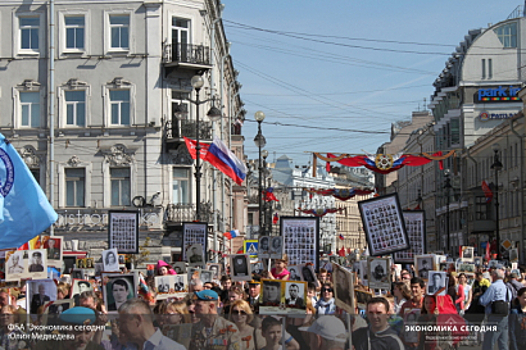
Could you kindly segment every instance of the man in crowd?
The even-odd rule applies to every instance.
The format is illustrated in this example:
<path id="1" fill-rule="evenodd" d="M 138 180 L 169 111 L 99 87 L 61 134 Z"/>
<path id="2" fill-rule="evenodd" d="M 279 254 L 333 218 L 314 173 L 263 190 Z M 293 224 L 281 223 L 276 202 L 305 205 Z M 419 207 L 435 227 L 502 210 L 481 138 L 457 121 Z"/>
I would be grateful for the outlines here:
<path id="1" fill-rule="evenodd" d="M 400 316 L 404 317 L 405 314 L 410 312 L 414 309 L 422 309 L 422 305 L 424 297 L 425 291 L 425 281 L 419 277 L 413 277 L 410 282 L 412 294 L 412 299 L 405 302 L 402 306 L 400 310 Z M 406 350 L 416 349 L 419 343 L 406 342 L 404 339 L 405 348 Z"/>
<path id="2" fill-rule="evenodd" d="M 128 300 L 119 307 L 119 330 L 125 338 L 138 345 L 138 349 L 159 350 L 187 350 L 184 346 L 163 335 L 160 329 L 155 329 L 153 322 L 153 316 L 149 304 L 143 300 L 138 298 L 134 298 Z"/>
<path id="3" fill-rule="evenodd" d="M 361 328 L 353 332 L 353 346 L 355 350 L 373 350 L 377 349 L 388 350 L 405 350 L 404 345 L 397 335 L 396 331 L 391 328 L 388 323 L 390 306 L 388 300 L 382 297 L 373 297 L 366 303 L 366 313 L 369 326 L 365 328 Z"/>
<path id="4" fill-rule="evenodd" d="M 253 307 L 259 304 L 259 299 L 260 295 L 261 285 L 259 281 L 258 281 L 253 280 L 249 282 L 249 296 L 247 300 L 248 303 Z"/>
<path id="5" fill-rule="evenodd" d="M 490 329 L 484 335 L 483 350 L 492 350 L 497 342 L 499 350 L 508 350 L 508 325 L 509 303 L 511 302 L 512 294 L 511 292 L 503 281 L 504 277 L 504 267 L 500 264 L 491 273 L 493 282 L 486 291 L 479 299 L 479 303 L 485 307 L 485 312 L 487 316 L 487 323 Z"/>
<path id="6" fill-rule="evenodd" d="M 210 350 L 239 350 L 241 343 L 240 333 L 235 324 L 226 320 L 218 315 L 218 294 L 212 290 L 202 290 L 204 291 L 194 293 L 196 298 L 195 311 L 200 317 L 200 321 L 193 325 L 191 333 L 191 337 L 189 349 Z"/>
<path id="7" fill-rule="evenodd" d="M 309 327 L 303 327 L 298 330 L 309 333 L 309 343 L 310 349 L 339 350 L 344 350 L 347 339 L 347 333 L 344 325 L 342 321 L 335 317 L 320 317 Z"/>

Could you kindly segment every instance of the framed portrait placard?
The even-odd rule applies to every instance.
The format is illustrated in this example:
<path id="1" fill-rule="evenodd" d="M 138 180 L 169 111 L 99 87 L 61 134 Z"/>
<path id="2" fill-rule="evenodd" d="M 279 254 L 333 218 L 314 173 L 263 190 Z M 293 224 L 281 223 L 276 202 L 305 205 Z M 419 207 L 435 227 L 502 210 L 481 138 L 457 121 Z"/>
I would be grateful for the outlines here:
<path id="1" fill-rule="evenodd" d="M 416 272 L 419 277 L 426 281 L 428 280 L 430 271 L 437 270 L 436 258 L 434 254 L 429 254 L 427 255 L 423 255 L 415 256 L 415 260 L 414 258 Z"/>
<path id="2" fill-rule="evenodd" d="M 474 258 L 474 247 L 468 246 L 462 246 L 461 249 L 461 257 L 463 262 L 473 262 Z"/>
<path id="3" fill-rule="evenodd" d="M 231 255 L 230 260 L 231 258 L 231 273 L 232 281 L 250 281 L 252 278 L 250 258 L 248 254 L 239 254 L 235 255 Z"/>
<path id="4" fill-rule="evenodd" d="M 112 273 L 106 273 L 102 272 L 102 290 L 105 306 L 106 304 L 108 313 L 116 313 L 119 307 L 127 301 L 127 300 L 135 298 L 137 295 L 138 277 L 137 273 L 120 274 Z"/>
<path id="5" fill-rule="evenodd" d="M 368 245 L 370 256 L 379 256 L 391 254 L 395 252 L 402 251 L 409 249 L 410 245 L 400 204 L 397 193 L 393 193 L 385 196 L 377 197 L 358 202 L 358 204 Z"/>
<path id="6" fill-rule="evenodd" d="M 41 236 L 41 247 L 46 249 L 47 258 L 47 262 L 48 266 L 62 267 L 63 251 L 63 238 L 56 236 Z"/>
<path id="7" fill-rule="evenodd" d="M 259 237 L 258 248 L 258 257 L 262 259 L 269 259 L 270 257 L 270 248 L 271 238 L 273 237 L 267 236 L 261 236 Z"/>
<path id="8" fill-rule="evenodd" d="M 308 296 L 307 282 L 295 281 L 286 281 L 280 280 L 262 279 L 261 282 L 262 286 L 259 301 L 260 304 L 259 309 L 260 314 L 306 314 L 306 303 L 305 301 Z"/>
<path id="9" fill-rule="evenodd" d="M 318 270 L 319 264 L 319 218 L 315 217 L 281 217 L 280 224 L 280 231 L 283 238 L 283 252 L 288 255 L 290 265 L 297 265 L 309 263 L 314 263 L 314 270 Z"/>
<path id="10" fill-rule="evenodd" d="M 403 211 L 403 216 L 410 246 L 410 249 L 395 252 L 393 255 L 393 259 L 395 263 L 413 263 L 415 255 L 421 255 L 426 254 L 426 238 L 425 211 L 421 210 L 414 210 L 410 211 Z"/>
<path id="11" fill-rule="evenodd" d="M 157 290 L 156 300 L 162 300 L 174 297 L 180 297 L 185 296 L 188 292 L 188 286 L 187 277 L 184 273 L 183 275 L 174 275 L 156 276 L 154 277 L 156 290 Z"/>
<path id="12" fill-rule="evenodd" d="M 344 310 L 350 314 L 355 314 L 354 305 L 354 275 L 348 270 L 337 264 L 332 263 L 332 267 L 333 271 L 332 276 L 334 288 L 334 292 L 335 302 L 336 306 Z"/>
<path id="13" fill-rule="evenodd" d="M 108 233 L 109 249 L 116 248 L 119 254 L 139 254 L 139 211 L 124 211 L 110 210 L 108 213 Z"/>
<path id="14" fill-rule="evenodd" d="M 380 258 L 368 257 L 367 262 L 369 274 L 368 283 L 368 287 L 374 289 L 379 289 L 390 290 L 391 286 L 391 279 L 390 258 Z"/>
<path id="15" fill-rule="evenodd" d="M 363 290 L 359 290 L 355 289 L 354 292 L 355 293 L 356 305 L 358 309 L 365 310 L 367 302 L 374 296 L 373 293 Z"/>
<path id="16" fill-rule="evenodd" d="M 427 284 L 426 293 L 429 295 L 446 295 L 448 287 L 448 281 L 447 272 L 435 271 L 430 271 L 429 276 L 429 280 Z"/>
<path id="17" fill-rule="evenodd" d="M 5 270 L 6 274 L 5 279 L 7 281 L 18 281 L 22 279 L 47 279 L 47 254 L 45 249 L 37 249 L 35 250 L 25 250 L 7 251 L 5 254 L 5 261 L 6 266 Z"/>
<path id="18" fill-rule="evenodd" d="M 183 260 L 187 262 L 187 249 L 191 246 L 195 244 L 201 245 L 202 249 L 202 256 L 205 257 L 207 256 L 206 252 L 208 251 L 208 233 L 207 231 L 208 227 L 208 223 L 183 223 L 183 245 L 182 249 L 183 255 Z"/>
<path id="19" fill-rule="evenodd" d="M 55 283 L 52 279 L 43 279 L 41 280 L 32 280 L 27 282 L 26 303 L 26 309 L 32 314 L 36 315 L 41 307 L 43 312 L 47 304 L 56 300 L 57 298 L 57 287 Z"/>

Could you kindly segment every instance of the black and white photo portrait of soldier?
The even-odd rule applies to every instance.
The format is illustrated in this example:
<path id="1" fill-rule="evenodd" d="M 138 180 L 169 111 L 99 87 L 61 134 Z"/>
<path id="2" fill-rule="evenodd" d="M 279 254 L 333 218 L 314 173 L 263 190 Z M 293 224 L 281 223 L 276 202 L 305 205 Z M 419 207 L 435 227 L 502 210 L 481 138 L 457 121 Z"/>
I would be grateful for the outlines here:
<path id="1" fill-rule="evenodd" d="M 121 275 L 120 276 L 110 277 L 110 281 L 106 284 L 105 289 L 105 298 L 106 296 L 105 304 L 108 305 L 107 311 L 117 311 L 119 307 L 123 304 L 129 299 L 133 298 L 136 294 L 136 290 L 134 287 L 135 284 L 133 276 Z"/>
<path id="2" fill-rule="evenodd" d="M 232 269 L 233 277 L 239 277 L 248 276 L 248 270 L 247 259 L 245 255 L 237 255 L 232 257 Z"/>
<path id="3" fill-rule="evenodd" d="M 262 306 L 279 306 L 281 302 L 281 282 L 267 281 L 263 281 L 263 291 Z"/>
<path id="4" fill-rule="evenodd" d="M 17 251 L 9 257 L 8 264 L 8 273 L 11 274 L 20 274 L 24 272 L 24 261 L 21 257 L 21 251 Z"/>
<path id="5" fill-rule="evenodd" d="M 303 280 L 303 281 L 310 282 L 316 282 L 316 278 L 312 269 L 313 268 L 306 265 L 301 268 L 301 269 Z"/>
<path id="6" fill-rule="evenodd" d="M 202 265 L 204 264 L 203 252 L 202 248 L 200 244 L 195 244 L 191 246 L 187 249 L 187 251 L 186 256 L 191 266 Z"/>
<path id="7" fill-rule="evenodd" d="M 473 254 L 474 248 L 472 247 L 464 247 L 462 257 L 464 259 L 473 259 Z"/>
<path id="8" fill-rule="evenodd" d="M 28 272 L 32 273 L 35 272 L 42 272 L 45 270 L 44 268 L 42 256 L 42 252 L 40 251 L 34 251 L 31 255 L 31 264 L 29 265 Z"/>
<path id="9" fill-rule="evenodd" d="M 334 286 L 335 284 L 336 290 L 336 295 L 339 300 L 344 304 L 351 305 L 351 299 L 350 295 L 351 291 L 349 289 L 350 282 L 349 277 L 341 267 L 339 267 L 334 271 L 333 282 Z"/>
<path id="10" fill-rule="evenodd" d="M 373 260 L 371 263 L 370 279 L 376 281 L 380 282 L 384 282 L 387 276 L 387 273 L 385 265 L 385 260 Z"/>
<path id="11" fill-rule="evenodd" d="M 427 294 L 432 295 L 445 295 L 446 291 L 446 272 L 436 271 L 430 271 L 429 274 L 429 279 L 427 285 Z"/>
<path id="12" fill-rule="evenodd" d="M 182 275 L 179 275 L 175 276 L 175 281 L 174 288 L 175 292 L 182 292 L 185 290 L 185 286 L 186 276 Z"/>
<path id="13" fill-rule="evenodd" d="M 61 240 L 59 239 L 50 238 L 46 243 L 47 247 L 47 256 L 48 260 L 59 260 L 60 258 L 60 248 L 57 243 L 61 243 Z"/>
<path id="14" fill-rule="evenodd" d="M 46 288 L 45 284 L 42 283 L 37 285 L 36 284 L 38 293 L 33 294 L 32 298 L 31 299 L 30 310 L 31 314 L 37 314 L 38 312 L 39 307 L 40 307 L 44 305 L 51 300 L 50 296 L 46 294 Z"/>
<path id="15" fill-rule="evenodd" d="M 432 263 L 429 258 L 419 258 L 418 261 L 418 276 L 423 279 L 428 279 L 429 271 L 433 270 L 432 269 Z"/>
<path id="16" fill-rule="evenodd" d="M 289 269 L 290 275 L 289 280 L 295 281 L 299 281 L 301 280 L 301 276 L 298 274 L 297 269 L 299 269 L 295 266 L 291 266 Z"/>
<path id="17" fill-rule="evenodd" d="M 102 258 L 104 267 L 104 271 L 109 272 L 115 272 L 119 271 L 119 266 L 117 249 L 113 247 L 113 249 L 106 250 L 102 252 Z"/>
<path id="18" fill-rule="evenodd" d="M 210 266 L 209 264 L 209 270 L 212 274 L 212 279 L 215 280 L 219 280 L 219 265 L 215 264 L 211 264 Z"/>
<path id="19" fill-rule="evenodd" d="M 178 274 L 185 274 L 186 272 L 186 263 L 184 262 L 177 262 L 173 265 L 174 271 Z"/>
<path id="20" fill-rule="evenodd" d="M 158 279 L 156 279 L 158 283 L 157 284 L 157 288 L 159 293 L 169 293 L 170 287 L 169 277 L 162 277 Z"/>
<path id="21" fill-rule="evenodd" d="M 207 270 L 201 270 L 200 278 L 203 283 L 207 282 L 211 282 L 212 280 L 212 272 Z"/>
<path id="22" fill-rule="evenodd" d="M 300 308 L 305 308 L 304 293 L 304 285 L 295 283 L 286 283 L 286 303 L 287 307 Z"/>

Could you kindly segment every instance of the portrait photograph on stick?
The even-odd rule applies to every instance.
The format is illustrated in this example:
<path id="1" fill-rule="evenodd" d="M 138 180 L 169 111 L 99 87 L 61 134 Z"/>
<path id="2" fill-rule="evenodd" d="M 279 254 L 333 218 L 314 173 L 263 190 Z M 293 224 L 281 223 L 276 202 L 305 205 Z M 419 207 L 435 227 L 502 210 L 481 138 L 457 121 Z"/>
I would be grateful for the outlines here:
<path id="1" fill-rule="evenodd" d="M 415 267 L 418 277 L 419 277 L 427 281 L 429 276 L 429 272 L 437 269 L 435 264 L 436 260 L 435 255 L 431 254 L 417 256 L 415 256 Z"/>
<path id="2" fill-rule="evenodd" d="M 212 274 L 212 280 L 220 281 L 222 270 L 222 265 L 218 263 L 209 263 L 207 264 L 207 268 Z"/>
<path id="3" fill-rule="evenodd" d="M 137 293 L 138 278 L 136 273 L 120 274 L 108 273 L 110 274 L 103 273 L 102 278 L 103 284 L 102 289 L 104 301 L 105 304 L 109 313 L 117 312 L 118 308 L 128 300 L 136 297 Z"/>
<path id="4" fill-rule="evenodd" d="M 285 284 L 285 302 L 286 312 L 289 314 L 302 314 L 306 313 L 306 303 L 305 301 L 307 297 L 307 283 L 305 282 L 294 281 L 294 282 L 287 281 Z"/>
<path id="5" fill-rule="evenodd" d="M 269 247 L 270 253 L 270 258 L 273 259 L 281 259 L 283 254 L 283 244 L 282 237 L 278 236 L 273 236 L 275 237 L 269 237 L 270 242 L 270 249 Z"/>
<path id="6" fill-rule="evenodd" d="M 52 314 L 59 315 L 63 312 L 73 307 L 74 307 L 74 303 L 73 299 L 63 299 L 59 300 L 56 300 L 51 303 L 45 310 L 44 314 Z"/>
<path id="7" fill-rule="evenodd" d="M 319 217 L 294 217 L 282 216 L 280 219 L 280 234 L 283 239 L 282 246 L 282 253 L 287 254 L 289 261 L 289 265 L 300 265 L 308 263 L 312 263 L 317 271 L 319 264 Z"/>
<path id="8" fill-rule="evenodd" d="M 27 282 L 26 300 L 26 310 L 29 310 L 31 314 L 35 315 L 39 313 L 44 312 L 45 305 L 57 299 L 57 287 L 52 279 L 44 279 L 40 280 L 33 280 Z"/>
<path id="9" fill-rule="evenodd" d="M 123 210 L 110 210 L 108 213 L 108 235 L 109 249 L 116 248 L 119 254 L 139 254 L 139 211 Z"/>
<path id="10" fill-rule="evenodd" d="M 189 265 L 189 266 L 194 267 L 198 266 L 200 267 L 204 267 L 205 263 L 205 258 L 203 252 L 203 250 L 201 244 L 194 244 L 190 246 L 189 246 L 186 251 L 186 255 Z"/>
<path id="11" fill-rule="evenodd" d="M 284 289 L 284 283 L 280 280 L 261 279 L 261 283 L 262 283 L 259 309 L 260 314 L 281 314 L 285 313 L 284 306 L 284 300 L 282 304 L 282 295 L 284 296 L 284 290 L 282 294 L 282 287 L 282 285 Z"/>
<path id="12" fill-rule="evenodd" d="M 385 196 L 376 197 L 358 202 L 359 208 L 367 242 L 370 256 L 377 256 L 388 255 L 400 251 L 404 251 L 410 248 L 410 245 L 400 204 L 397 193 L 393 193 Z"/>
<path id="13" fill-rule="evenodd" d="M 344 310 L 349 313 L 353 314 L 355 313 L 354 308 L 354 276 L 351 272 L 340 265 L 334 263 L 332 264 L 333 274 L 333 281 L 335 302 L 336 306 Z"/>
<path id="14" fill-rule="evenodd" d="M 461 248 L 461 252 L 462 254 L 460 258 L 461 258 L 463 262 L 473 262 L 474 256 L 474 247 L 468 246 L 462 246 Z"/>
<path id="15" fill-rule="evenodd" d="M 261 236 L 259 237 L 258 250 L 258 257 L 263 259 L 267 259 L 270 258 L 270 242 L 269 242 L 271 238 L 270 236 Z"/>
<path id="16" fill-rule="evenodd" d="M 62 261 L 62 237 L 52 236 L 54 237 L 46 236 L 42 236 L 42 243 L 43 241 L 42 247 L 46 249 L 48 266 L 54 266 L 61 267 Z"/>
<path id="17" fill-rule="evenodd" d="M 173 264 L 173 268 L 176 273 L 179 274 L 186 274 L 187 270 L 187 264 L 188 263 L 184 262 L 179 261 L 181 262 L 176 262 Z"/>
<path id="18" fill-rule="evenodd" d="M 119 266 L 117 248 L 112 248 L 114 249 L 105 250 L 102 252 L 102 256 L 103 266 L 104 272 L 118 272 L 120 271 Z"/>
<path id="19" fill-rule="evenodd" d="M 426 226 L 425 211 L 421 210 L 412 210 L 408 211 L 403 211 L 403 216 L 409 242 L 410 248 L 405 250 L 398 251 L 393 254 L 393 259 L 395 263 L 413 263 L 415 256 L 426 254 Z"/>
<path id="20" fill-rule="evenodd" d="M 250 260 L 249 256 L 244 254 L 239 254 L 235 255 L 231 255 L 230 259 L 231 261 L 231 273 L 232 281 L 248 281 L 252 280 L 252 276 Z"/>
<path id="21" fill-rule="evenodd" d="M 201 246 L 201 256 L 203 256 L 203 264 L 204 262 L 204 258 L 208 249 L 208 241 L 207 237 L 208 231 L 207 232 L 208 224 L 206 223 L 200 223 L 194 222 L 190 223 L 186 222 L 187 223 L 183 223 L 183 255 L 182 260 L 190 262 L 187 256 L 188 248 L 193 245 L 198 244 Z"/>
<path id="22" fill-rule="evenodd" d="M 429 277 L 427 285 L 427 289 L 426 293 L 430 295 L 446 295 L 447 291 L 448 281 L 447 272 L 439 271 L 429 271 Z"/>
<path id="23" fill-rule="evenodd" d="M 369 273 L 368 277 L 368 284 L 369 288 L 376 289 L 390 290 L 391 286 L 391 279 L 390 258 L 380 258 L 368 257 L 367 261 L 368 263 L 368 269 Z"/>
<path id="24" fill-rule="evenodd" d="M 92 291 L 93 287 L 91 283 L 87 280 L 81 279 L 73 279 L 71 286 L 69 298 L 73 299 L 75 303 L 75 305 L 79 305 L 79 297 L 82 292 L 87 291 Z"/>

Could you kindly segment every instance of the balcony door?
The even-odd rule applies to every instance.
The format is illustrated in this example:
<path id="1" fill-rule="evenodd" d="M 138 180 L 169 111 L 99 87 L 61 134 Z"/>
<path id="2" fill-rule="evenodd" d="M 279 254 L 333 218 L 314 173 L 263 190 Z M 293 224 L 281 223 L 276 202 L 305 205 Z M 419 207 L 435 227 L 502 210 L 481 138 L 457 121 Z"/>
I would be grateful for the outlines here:
<path id="1" fill-rule="evenodd" d="M 172 17 L 172 58 L 174 61 L 187 62 L 190 54 L 190 46 L 189 48 L 190 40 L 190 20 L 177 17 Z"/>

